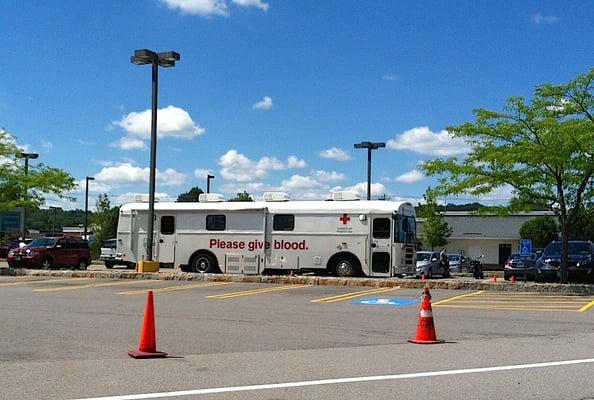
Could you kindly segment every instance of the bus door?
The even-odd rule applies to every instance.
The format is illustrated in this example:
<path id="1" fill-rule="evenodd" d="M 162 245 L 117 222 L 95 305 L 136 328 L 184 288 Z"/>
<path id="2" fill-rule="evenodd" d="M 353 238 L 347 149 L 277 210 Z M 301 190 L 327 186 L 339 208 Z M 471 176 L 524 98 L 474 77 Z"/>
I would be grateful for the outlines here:
<path id="1" fill-rule="evenodd" d="M 370 276 L 391 276 L 391 269 L 392 227 L 391 229 L 392 220 L 391 216 L 372 216 L 371 237 L 371 272 Z"/>
<path id="2" fill-rule="evenodd" d="M 157 258 L 160 263 L 173 264 L 175 259 L 175 249 L 176 239 L 175 230 L 176 226 L 175 216 L 171 215 L 164 215 L 159 217 L 157 232 L 157 243 L 156 247 L 157 251 Z"/>

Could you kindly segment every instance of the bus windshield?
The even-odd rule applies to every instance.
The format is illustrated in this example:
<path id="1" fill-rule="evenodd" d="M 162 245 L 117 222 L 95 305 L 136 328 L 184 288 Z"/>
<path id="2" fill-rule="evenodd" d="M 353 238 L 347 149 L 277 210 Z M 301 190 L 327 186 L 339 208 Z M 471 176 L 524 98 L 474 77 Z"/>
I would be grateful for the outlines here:
<path id="1" fill-rule="evenodd" d="M 394 242 L 399 243 L 416 244 L 416 222 L 415 218 L 411 216 L 399 215 L 395 215 L 394 220 Z"/>

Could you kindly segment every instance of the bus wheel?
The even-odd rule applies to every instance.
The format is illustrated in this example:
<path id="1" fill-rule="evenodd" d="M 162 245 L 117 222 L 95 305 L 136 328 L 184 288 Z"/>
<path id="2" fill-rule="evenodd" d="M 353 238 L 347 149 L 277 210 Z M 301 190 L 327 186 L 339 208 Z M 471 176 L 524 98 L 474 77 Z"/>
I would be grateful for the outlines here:
<path id="1" fill-rule="evenodd" d="M 352 277 L 357 275 L 359 270 L 357 261 L 351 256 L 345 255 L 337 257 L 333 265 L 333 272 L 339 277 Z"/>
<path id="2" fill-rule="evenodd" d="M 216 271 L 217 265 L 216 260 L 210 254 L 206 253 L 200 253 L 193 259 L 192 266 L 192 271 L 199 273 L 211 273 Z"/>

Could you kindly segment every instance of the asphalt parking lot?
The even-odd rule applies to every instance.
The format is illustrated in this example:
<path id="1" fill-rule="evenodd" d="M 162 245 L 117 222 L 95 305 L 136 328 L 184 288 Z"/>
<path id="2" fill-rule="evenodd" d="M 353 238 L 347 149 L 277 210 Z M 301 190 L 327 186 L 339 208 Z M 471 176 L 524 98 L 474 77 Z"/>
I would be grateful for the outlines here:
<path id="1" fill-rule="evenodd" d="M 63 277 L 1 276 L 0 283 L 2 338 L 0 345 L 0 371 L 6 383 L 2 399 L 77 399 L 134 394 L 143 398 L 161 398 L 154 393 L 174 392 L 167 398 L 254 398 L 279 399 L 328 398 L 473 398 L 467 391 L 488 389 L 508 398 L 586 398 L 594 394 L 590 377 L 594 370 L 593 363 L 530 367 L 515 371 L 457 373 L 450 376 L 431 375 L 435 372 L 592 359 L 594 297 L 516 293 L 512 296 L 476 291 L 431 290 L 437 335 L 448 343 L 430 346 L 410 345 L 406 340 L 415 335 L 419 311 L 419 289 L 254 284 L 227 282 L 92 279 Z M 148 289 L 154 292 L 158 350 L 169 352 L 170 358 L 159 360 L 132 360 L 126 352 L 137 347 Z M 291 387 L 259 387 L 252 390 L 243 386 L 309 382 Z M 425 373 L 423 382 L 405 376 L 412 373 Z M 207 390 L 226 387 L 227 392 L 217 394 Z M 380 381 L 358 379 L 380 376 Z M 355 379 L 344 382 L 331 381 L 340 378 Z"/>

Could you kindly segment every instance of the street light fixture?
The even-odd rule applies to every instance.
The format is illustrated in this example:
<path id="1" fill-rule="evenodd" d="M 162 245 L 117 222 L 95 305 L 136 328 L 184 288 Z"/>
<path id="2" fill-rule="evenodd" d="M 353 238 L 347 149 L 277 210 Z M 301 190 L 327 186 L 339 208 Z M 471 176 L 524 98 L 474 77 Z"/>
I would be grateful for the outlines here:
<path id="1" fill-rule="evenodd" d="M 25 159 L 25 177 L 29 176 L 28 175 L 29 165 L 29 159 L 36 159 L 39 157 L 39 153 L 34 153 L 20 152 L 19 157 Z M 22 226 L 23 226 L 21 238 L 25 239 L 26 235 L 26 203 L 23 206 L 23 221 Z M 28 185 L 26 181 L 25 186 L 25 198 L 26 200 L 28 189 Z"/>
<path id="2" fill-rule="evenodd" d="M 387 145 L 382 142 L 373 143 L 368 141 L 363 142 L 354 144 L 354 148 L 360 149 L 365 147 L 368 151 L 368 156 L 367 177 L 367 200 L 371 200 L 371 151 L 374 150 L 385 147 Z"/>
<path id="3" fill-rule="evenodd" d="M 207 189 L 206 193 L 210 193 L 210 180 L 215 178 L 215 176 L 213 175 L 208 174 L 207 177 Z"/>
<path id="4" fill-rule="evenodd" d="M 88 201 L 89 185 L 89 181 L 91 181 L 95 179 L 94 177 L 88 177 L 87 175 L 86 180 L 85 203 L 85 216 L 84 229 L 83 240 L 89 241 L 88 240 L 87 235 L 88 215 Z"/>
<path id="5" fill-rule="evenodd" d="M 53 206 L 49 206 L 49 208 L 53 210 L 53 217 L 52 232 L 52 236 L 56 237 L 55 232 L 56 214 L 57 210 L 63 209 L 61 207 Z"/>
<path id="6" fill-rule="evenodd" d="M 176 62 L 180 60 L 180 54 L 173 51 L 161 52 L 157 53 L 147 49 L 137 49 L 131 58 L 131 62 L 136 65 L 143 65 L 152 64 L 152 103 L 151 126 L 151 140 L 150 163 L 149 196 L 149 209 L 147 239 L 147 250 L 146 261 L 153 262 L 153 242 L 154 220 L 154 209 L 156 162 L 157 130 L 157 109 L 158 87 L 158 67 L 174 67 Z"/>

